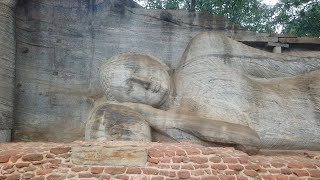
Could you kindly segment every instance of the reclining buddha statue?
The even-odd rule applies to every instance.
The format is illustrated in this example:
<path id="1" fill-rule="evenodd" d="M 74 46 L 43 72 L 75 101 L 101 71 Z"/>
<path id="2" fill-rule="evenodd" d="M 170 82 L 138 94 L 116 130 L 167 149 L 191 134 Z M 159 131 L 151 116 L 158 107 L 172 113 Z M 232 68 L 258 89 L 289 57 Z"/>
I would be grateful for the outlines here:
<path id="1" fill-rule="evenodd" d="M 151 141 L 172 142 L 188 141 L 211 146 L 233 146 L 239 149 L 252 154 L 257 153 L 260 148 L 283 149 L 320 149 L 320 59 L 317 53 L 293 53 L 289 55 L 271 53 L 256 49 L 235 41 L 222 34 L 212 33 L 203 33 L 193 38 L 186 49 L 177 68 L 173 70 L 156 58 L 148 55 L 135 53 L 128 53 L 117 55 L 105 61 L 100 68 L 100 78 L 105 97 L 97 102 L 90 115 L 86 128 L 86 139 Z"/>

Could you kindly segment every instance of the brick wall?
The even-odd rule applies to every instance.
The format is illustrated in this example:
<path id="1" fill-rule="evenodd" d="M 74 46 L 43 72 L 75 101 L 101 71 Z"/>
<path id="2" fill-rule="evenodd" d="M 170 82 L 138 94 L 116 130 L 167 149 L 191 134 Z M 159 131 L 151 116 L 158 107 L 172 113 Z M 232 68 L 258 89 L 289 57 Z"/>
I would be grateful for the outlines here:
<path id="1" fill-rule="evenodd" d="M 233 148 L 211 147 L 205 147 L 188 143 L 170 144 L 150 143 L 148 146 L 148 161 L 144 167 L 119 167 L 74 165 L 71 160 L 71 147 L 83 142 L 77 142 L 70 144 L 42 143 L 18 143 L 0 144 L 0 180 L 5 179 L 30 179 L 39 180 L 46 179 L 50 180 L 63 179 L 103 179 L 154 180 L 177 179 L 206 180 L 231 180 L 236 179 L 243 180 L 250 179 L 285 180 L 320 180 L 320 152 L 302 151 L 290 151 L 285 152 L 263 151 L 260 155 L 250 156 L 240 151 L 234 150 Z"/>

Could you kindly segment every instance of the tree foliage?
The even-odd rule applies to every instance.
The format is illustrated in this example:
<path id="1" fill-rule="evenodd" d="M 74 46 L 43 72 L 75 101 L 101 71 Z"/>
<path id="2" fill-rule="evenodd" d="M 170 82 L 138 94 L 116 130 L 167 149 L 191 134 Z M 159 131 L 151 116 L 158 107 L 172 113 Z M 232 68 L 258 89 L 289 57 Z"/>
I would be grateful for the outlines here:
<path id="1" fill-rule="evenodd" d="M 316 37 L 320 37 L 320 4 L 319 0 L 281 0 L 274 8 L 274 12 L 276 15 L 274 20 L 275 24 L 279 25 L 283 27 L 282 33 L 287 33 L 302 36 Z"/>
<path id="2" fill-rule="evenodd" d="M 303 36 L 320 37 L 320 7 L 319 0 L 281 0 L 273 7 L 265 4 L 260 0 L 195 0 L 194 7 L 196 11 L 208 12 L 209 13 L 223 15 L 231 21 L 242 26 L 246 29 L 258 32 L 275 32 L 281 28 L 281 33 L 288 33 Z M 146 0 L 146 8 L 153 9 L 181 9 L 192 10 L 193 6 L 192 0 Z"/>

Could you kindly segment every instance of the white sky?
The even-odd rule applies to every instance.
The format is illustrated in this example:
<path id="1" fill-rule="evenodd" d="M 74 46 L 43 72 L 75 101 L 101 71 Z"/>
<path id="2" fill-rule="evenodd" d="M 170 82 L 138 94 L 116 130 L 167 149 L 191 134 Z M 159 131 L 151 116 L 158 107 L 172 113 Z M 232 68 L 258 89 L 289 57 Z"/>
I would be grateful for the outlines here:
<path id="1" fill-rule="evenodd" d="M 268 5 L 274 5 L 279 1 L 277 0 L 263 0 L 262 2 Z"/>

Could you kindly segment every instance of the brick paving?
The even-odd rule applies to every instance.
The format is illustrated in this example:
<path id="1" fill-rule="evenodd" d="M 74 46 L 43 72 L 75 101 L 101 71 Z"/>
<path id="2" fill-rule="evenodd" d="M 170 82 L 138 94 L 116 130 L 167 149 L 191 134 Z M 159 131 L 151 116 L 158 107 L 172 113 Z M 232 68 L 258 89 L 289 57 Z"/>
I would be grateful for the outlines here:
<path id="1" fill-rule="evenodd" d="M 89 143 L 87 142 L 76 142 L 68 144 L 54 143 L 40 143 L 33 142 L 29 143 L 16 143 L 0 144 L 0 180 L 30 179 L 35 180 L 84 179 L 110 179 L 133 180 L 170 180 L 179 179 L 202 180 L 247 180 L 254 179 L 277 180 L 320 180 L 320 151 L 291 151 L 279 153 L 270 151 L 262 152 L 260 155 L 250 156 L 242 152 L 229 147 L 205 147 L 188 143 L 175 143 L 171 144 L 165 143 L 148 143 L 148 161 L 144 167 L 108 166 L 100 166 L 74 165 L 71 160 L 72 146 Z"/>

